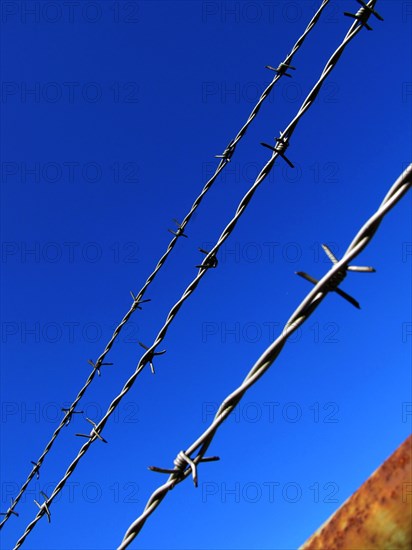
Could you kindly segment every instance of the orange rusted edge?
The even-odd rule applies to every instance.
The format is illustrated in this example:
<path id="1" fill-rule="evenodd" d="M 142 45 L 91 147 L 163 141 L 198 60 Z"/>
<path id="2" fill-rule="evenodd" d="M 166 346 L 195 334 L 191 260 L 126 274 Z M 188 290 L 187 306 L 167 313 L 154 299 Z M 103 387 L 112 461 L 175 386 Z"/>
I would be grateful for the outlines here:
<path id="1" fill-rule="evenodd" d="M 401 445 L 337 511 L 301 546 L 299 550 L 411 550 L 412 546 L 412 436 L 409 436 Z"/>

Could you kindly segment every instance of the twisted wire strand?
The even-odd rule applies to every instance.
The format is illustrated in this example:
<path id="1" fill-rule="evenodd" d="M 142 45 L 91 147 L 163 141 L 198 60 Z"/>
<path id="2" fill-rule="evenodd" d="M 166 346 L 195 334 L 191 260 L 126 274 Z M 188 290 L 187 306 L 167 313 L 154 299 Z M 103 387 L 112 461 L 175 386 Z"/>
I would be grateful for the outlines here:
<path id="1" fill-rule="evenodd" d="M 275 84 L 284 74 L 280 71 L 276 75 L 272 81 L 263 92 L 256 105 L 251 112 L 247 120 L 247 121 L 230 144 L 234 147 L 246 133 L 247 129 L 261 108 L 263 102 L 270 93 Z M 296 52 L 300 49 L 307 36 L 319 20 L 322 12 L 330 0 L 323 0 L 322 3 L 307 26 L 304 32 L 297 41 L 283 62 L 278 67 L 284 67 L 290 65 Z"/>
<path id="2" fill-rule="evenodd" d="M 278 80 L 284 75 L 279 71 L 262 93 L 257 103 L 252 110 L 246 122 L 241 128 L 234 139 L 230 141 L 226 149 L 227 154 L 223 156 L 211 178 L 206 182 L 201 192 L 192 205 L 179 227 L 180 234 L 174 236 L 169 243 L 166 250 L 149 276 L 143 286 L 135 297 L 131 306 L 113 333 L 104 350 L 98 358 L 93 369 L 71 405 L 67 410 L 46 446 L 10 506 L 0 524 L 0 531 L 12 514 L 31 481 L 38 472 L 46 456 L 50 451 L 56 439 L 65 425 L 69 422 L 77 406 L 95 377 L 124 326 L 138 307 L 148 288 L 166 261 L 184 230 L 190 221 L 194 213 L 217 178 L 229 162 L 235 151 L 236 146 L 243 136 L 260 110 L 263 103 L 270 93 Z M 285 59 L 279 66 L 289 65 L 296 53 L 301 47 L 307 36 L 319 20 L 324 9 L 331 0 L 323 0 L 320 6 L 308 24 L 304 32 L 299 38 Z"/>
<path id="3" fill-rule="evenodd" d="M 290 335 L 296 330 L 308 319 L 329 293 L 331 282 L 339 272 L 345 271 L 350 261 L 357 256 L 371 241 L 384 217 L 406 193 L 412 186 L 412 164 L 410 164 L 393 185 L 378 209 L 363 226 L 350 244 L 341 260 L 335 264 L 307 295 L 286 323 L 283 330 L 276 340 L 267 348 L 255 363 L 241 385 L 222 402 L 211 424 L 203 433 L 184 453 L 196 466 L 201 462 L 219 427 L 227 418 L 246 393 L 270 367 L 279 355 Z M 175 468 L 168 478 L 167 482 L 157 488 L 150 497 L 143 512 L 129 527 L 118 550 L 123 550 L 128 547 L 141 530 L 147 519 L 159 505 L 170 490 L 189 476 L 193 472 L 193 468 L 185 468 L 186 464 L 182 466 L 174 460 Z M 196 457 L 190 456 L 197 451 Z"/>
<path id="4" fill-rule="evenodd" d="M 135 371 L 127 381 L 121 391 L 112 401 L 105 414 L 96 426 L 95 430 L 98 434 L 104 427 L 112 414 L 133 385 L 136 379 L 147 363 L 151 361 L 156 348 L 166 335 L 169 326 L 186 300 L 196 288 L 208 269 L 207 265 L 215 256 L 221 246 L 233 231 L 240 217 L 251 200 L 257 188 L 269 174 L 277 157 L 283 153 L 275 149 L 272 156 L 264 166 L 251 187 L 240 202 L 233 218 L 225 228 L 214 247 L 206 256 L 196 276 L 170 311 L 152 346 L 141 356 Z M 324 81 L 336 65 L 344 49 L 362 28 L 362 24 L 356 20 L 351 26 L 342 42 L 326 64 L 321 76 L 307 96 L 295 117 L 282 135 L 288 135 L 287 140 L 291 136 L 301 118 L 313 103 L 321 88 Z M 48 507 L 60 492 L 80 461 L 91 445 L 98 437 L 94 431 L 67 469 L 62 479 L 58 483 L 45 503 Z M 46 508 L 42 506 L 32 521 L 28 524 L 24 533 L 16 543 L 14 550 L 19 548 L 42 516 L 46 513 Z M 372 8 L 377 0 L 370 0 L 367 5 Z"/>

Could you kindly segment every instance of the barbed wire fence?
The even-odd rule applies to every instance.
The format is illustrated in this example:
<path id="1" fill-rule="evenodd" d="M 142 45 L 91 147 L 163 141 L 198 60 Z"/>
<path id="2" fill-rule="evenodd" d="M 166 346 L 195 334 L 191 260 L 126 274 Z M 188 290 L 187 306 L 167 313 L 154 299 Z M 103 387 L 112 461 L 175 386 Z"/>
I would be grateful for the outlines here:
<path id="1" fill-rule="evenodd" d="M 174 467 L 170 469 L 150 467 L 152 471 L 169 474 L 167 482 L 157 488 L 149 498 L 143 512 L 129 527 L 118 550 L 125 550 L 138 534 L 149 517 L 160 504 L 171 489 L 191 475 L 196 487 L 198 482 L 197 468 L 198 464 L 211 461 L 218 460 L 218 457 L 204 457 L 220 426 L 227 418 L 242 399 L 245 394 L 263 375 L 271 366 L 279 355 L 288 339 L 313 313 L 329 293 L 341 289 L 337 288 L 347 275 L 347 271 L 368 272 L 374 271 L 372 267 L 354 266 L 348 265 L 369 244 L 385 216 L 407 192 L 412 186 L 412 163 L 408 168 L 401 174 L 390 189 L 377 210 L 367 221 L 354 238 L 339 262 L 327 247 L 323 245 L 326 254 L 331 258 L 333 266 L 305 297 L 286 323 L 280 335 L 263 353 L 255 363 L 240 386 L 229 395 L 220 405 L 212 422 L 196 441 L 184 451 L 180 451 L 173 463 Z"/>
<path id="2" fill-rule="evenodd" d="M 367 23 L 369 17 L 374 11 L 376 0 L 371 0 L 355 14 L 355 20 L 349 29 L 343 40 L 326 64 L 318 80 L 302 104 L 298 112 L 287 127 L 276 140 L 276 146 L 265 145 L 272 150 L 272 156 L 262 169 L 251 187 L 241 201 L 233 218 L 225 228 L 214 247 L 207 253 L 201 265 L 198 266 L 199 272 L 186 289 L 180 299 L 171 309 L 152 346 L 147 349 L 140 359 L 135 371 L 125 384 L 121 392 L 117 395 L 109 406 L 105 414 L 98 424 L 93 423 L 93 429 L 89 435 L 82 434 L 88 439 L 68 468 L 62 479 L 58 482 L 50 496 L 44 495 L 44 502 L 39 506 L 39 510 L 36 516 L 16 543 L 15 549 L 19 548 L 42 516 L 46 514 L 50 520 L 50 505 L 62 489 L 82 458 L 96 439 L 102 439 L 101 432 L 109 419 L 125 395 L 129 392 L 138 376 L 145 366 L 149 363 L 153 371 L 153 358 L 157 355 L 165 352 L 156 352 L 156 348 L 163 340 L 171 323 L 186 300 L 194 291 L 207 271 L 217 265 L 216 255 L 222 245 L 233 231 L 239 219 L 250 202 L 256 190 L 270 172 L 278 156 L 282 157 L 285 161 L 291 164 L 285 155 L 289 140 L 297 126 L 299 121 L 315 100 L 325 80 L 336 65 L 348 44 Z M 179 462 L 181 468 L 182 461 Z"/>
<path id="3" fill-rule="evenodd" d="M 372 272 L 373 268 L 348 266 L 349 262 L 361 252 L 369 243 L 387 212 L 399 201 L 412 185 L 412 164 L 391 187 L 377 212 L 365 223 L 339 262 L 325 245 L 324 250 L 334 264 L 330 271 L 318 282 L 305 273 L 297 273 L 314 283 L 315 287 L 302 302 L 286 324 L 281 336 L 265 351 L 252 368 L 242 384 L 224 400 L 209 428 L 185 451 L 181 451 L 175 460 L 173 469 L 151 467 L 152 470 L 170 474 L 168 481 L 156 490 L 150 498 L 141 516 L 129 527 L 119 548 L 126 548 L 138 534 L 147 519 L 164 498 L 170 489 L 191 475 L 197 486 L 197 464 L 218 459 L 204 456 L 218 428 L 230 414 L 246 392 L 270 367 L 279 354 L 289 336 L 310 316 L 329 292 L 335 291 L 356 305 L 355 301 L 338 288 L 348 271 Z M 155 350 L 165 337 L 168 328 L 187 298 L 193 293 L 206 271 L 217 266 L 217 254 L 224 241 L 230 236 L 253 196 L 257 188 L 269 174 L 278 156 L 282 157 L 289 165 L 293 166 L 285 154 L 290 139 L 300 119 L 317 97 L 324 81 L 335 66 L 347 45 L 364 26 L 368 27 L 368 19 L 371 14 L 379 16 L 374 10 L 375 0 L 371 0 L 353 15 L 356 19 L 340 45 L 326 64 L 319 79 L 301 106 L 297 114 L 273 145 L 262 144 L 272 150 L 272 156 L 262 169 L 254 183 L 240 203 L 233 218 L 225 228 L 214 247 L 209 252 L 203 251 L 206 255 L 199 268 L 199 273 L 186 289 L 181 298 L 170 311 L 152 346 L 142 355 L 134 373 L 126 383 L 122 391 L 111 403 L 105 415 L 98 424 L 91 421 L 93 428 L 85 443 L 50 496 L 44 495 L 44 503 L 38 504 L 39 512 L 16 544 L 15 549 L 20 547 L 39 519 L 46 514 L 50 521 L 50 505 L 61 490 L 84 454 L 96 439 L 103 439 L 101 433 L 107 421 L 126 393 L 130 390 L 139 374 L 148 363 L 154 371 L 152 363 L 154 356 L 164 353 Z M 262 95 L 245 125 L 230 143 L 222 155 L 218 155 L 221 160 L 215 173 L 207 183 L 182 223 L 178 227 L 168 248 L 138 295 L 134 296 L 132 306 L 114 332 L 104 351 L 93 366 L 93 371 L 71 407 L 67 409 L 64 418 L 52 437 L 51 444 L 31 472 L 32 476 L 27 483 L 38 473 L 41 464 L 63 426 L 70 422 L 79 401 L 96 374 L 100 374 L 100 367 L 105 365 L 104 360 L 121 330 L 135 310 L 139 308 L 147 288 L 162 266 L 180 236 L 184 236 L 184 229 L 205 194 L 232 156 L 236 145 L 259 110 L 264 94 L 291 67 L 289 57 L 275 69 L 277 75 Z M 329 0 L 325 0 L 301 37 L 305 36 L 317 21 L 322 10 Z M 0 527 L 12 514 L 18 501 L 16 497 Z"/>
<path id="4" fill-rule="evenodd" d="M 100 374 L 100 368 L 108 364 L 105 360 L 122 330 L 136 310 L 141 309 L 141 304 L 149 300 L 143 300 L 147 290 L 163 266 L 181 236 L 186 236 L 184 232 L 186 228 L 203 199 L 214 183 L 231 159 L 235 151 L 237 145 L 244 136 L 267 98 L 280 78 L 286 74 L 289 68 L 295 69 L 291 65 L 294 56 L 302 46 L 306 38 L 319 20 L 322 13 L 331 0 L 323 0 L 320 6 L 308 24 L 305 30 L 294 45 L 289 53 L 276 69 L 268 66 L 268 68 L 274 70 L 276 74 L 270 83 L 264 90 L 245 123 L 227 146 L 222 155 L 215 155 L 221 159 L 214 173 L 205 185 L 181 223 L 177 222 L 177 230 L 168 230 L 175 235 L 169 243 L 166 250 L 147 279 L 143 286 L 137 294 L 131 293 L 133 301 L 131 306 L 113 333 L 103 351 L 95 362 L 89 360 L 89 364 L 93 367 L 86 381 L 69 407 L 63 410 L 64 415 L 36 462 L 32 461 L 33 467 L 22 485 L 18 494 L 12 501 L 0 523 L 0 531 L 12 515 L 16 515 L 14 511 L 33 478 L 38 476 L 45 458 L 51 450 L 55 441 L 65 426 L 69 424 L 81 400 L 96 376 Z M 153 353 L 147 352 L 148 357 Z"/>

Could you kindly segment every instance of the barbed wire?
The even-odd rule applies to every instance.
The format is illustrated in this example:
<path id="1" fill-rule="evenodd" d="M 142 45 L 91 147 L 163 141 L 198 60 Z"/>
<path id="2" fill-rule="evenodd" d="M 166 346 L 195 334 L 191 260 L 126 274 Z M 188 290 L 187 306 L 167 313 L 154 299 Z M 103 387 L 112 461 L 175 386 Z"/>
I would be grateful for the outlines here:
<path id="1" fill-rule="evenodd" d="M 305 30 L 294 45 L 290 52 L 277 69 L 267 66 L 276 72 L 275 76 L 262 93 L 258 101 L 252 110 L 246 122 L 230 142 L 222 155 L 215 155 L 221 159 L 214 173 L 204 186 L 201 192 L 192 205 L 181 224 L 175 220 L 177 226 L 176 230 L 169 230 L 174 236 L 156 265 L 137 295 L 132 294 L 133 301 L 131 306 L 113 333 L 104 350 L 95 362 L 89 361 L 93 368 L 86 381 L 69 408 L 64 409 L 65 414 L 53 434 L 36 463 L 32 461 L 33 467 L 26 480 L 21 487 L 17 496 L 13 499 L 11 504 L 0 524 L 0 531 L 12 514 L 14 510 L 34 476 L 38 476 L 40 468 L 46 456 L 50 451 L 55 441 L 64 427 L 68 425 L 71 420 L 77 406 L 95 377 L 97 372 L 100 376 L 100 368 L 106 364 L 105 359 L 123 328 L 137 309 L 141 309 L 140 303 L 146 302 L 143 298 L 149 286 L 153 281 L 175 246 L 180 236 L 185 236 L 184 231 L 205 196 L 219 175 L 230 161 L 235 151 L 236 146 L 242 138 L 260 110 L 263 103 L 270 93 L 278 80 L 285 75 L 289 76 L 286 72 L 296 53 L 301 47 L 307 36 L 317 23 L 324 9 L 331 0 L 323 0 L 320 6 L 310 21 Z"/>
<path id="2" fill-rule="evenodd" d="M 170 490 L 189 476 L 193 476 L 195 486 L 197 486 L 197 465 L 202 462 L 216 460 L 217 457 L 204 457 L 219 427 L 227 418 L 243 397 L 247 390 L 257 382 L 270 367 L 279 355 L 290 335 L 300 327 L 312 314 L 324 299 L 329 292 L 339 290 L 338 286 L 345 277 L 347 271 L 370 272 L 375 270 L 369 267 L 360 267 L 348 265 L 371 241 L 385 215 L 389 212 L 412 186 L 412 164 L 402 173 L 390 189 L 378 209 L 363 226 L 352 241 L 340 262 L 332 255 L 333 266 L 306 296 L 288 320 L 279 336 L 263 353 L 255 363 L 240 386 L 227 397 L 220 406 L 211 424 L 193 444 L 185 451 L 180 452 L 174 462 L 174 469 L 151 467 L 153 471 L 170 474 L 168 481 L 156 489 L 150 497 L 141 516 L 134 521 L 128 529 L 118 550 L 123 550 L 128 547 L 140 531 L 148 518 L 160 504 Z M 325 252 L 330 256 L 330 250 L 324 245 Z M 191 456 L 197 451 L 196 457 Z"/>
<path id="3" fill-rule="evenodd" d="M 122 390 L 113 400 L 99 423 L 95 425 L 86 442 L 80 449 L 78 454 L 67 469 L 63 477 L 55 487 L 52 493 L 43 504 L 36 516 L 29 524 L 25 531 L 16 544 L 14 550 L 18 549 L 39 520 L 48 510 L 50 505 L 63 488 L 67 480 L 72 474 L 81 459 L 95 440 L 101 438 L 100 433 L 106 424 L 109 418 L 133 385 L 136 379 L 148 362 L 153 370 L 153 360 L 154 356 L 165 352 L 155 352 L 156 348 L 166 335 L 168 328 L 185 301 L 194 291 L 206 272 L 217 265 L 216 255 L 222 245 L 233 231 L 239 219 L 244 212 L 258 187 L 269 174 L 277 157 L 280 156 L 291 165 L 290 161 L 286 158 L 285 153 L 290 138 L 296 128 L 299 121 L 315 100 L 325 80 L 336 65 L 345 48 L 366 23 L 369 17 L 374 11 L 376 0 L 371 0 L 354 15 L 355 21 L 351 26 L 343 40 L 326 64 L 318 80 L 302 104 L 296 116 L 276 140 L 274 147 L 263 144 L 273 150 L 272 156 L 264 166 L 251 187 L 242 199 L 233 218 L 225 228 L 212 250 L 208 252 L 201 250 L 207 254 L 201 265 L 197 266 L 199 270 L 197 275 L 188 286 L 179 300 L 171 309 L 164 324 L 151 347 L 146 347 L 146 352 L 141 356 L 135 371 L 125 384 Z"/>

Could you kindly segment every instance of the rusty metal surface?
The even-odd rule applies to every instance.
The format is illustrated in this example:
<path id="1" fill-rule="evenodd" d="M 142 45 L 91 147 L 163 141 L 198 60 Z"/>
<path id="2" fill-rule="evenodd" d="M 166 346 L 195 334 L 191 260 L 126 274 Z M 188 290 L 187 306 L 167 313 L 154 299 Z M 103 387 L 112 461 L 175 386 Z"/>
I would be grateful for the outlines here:
<path id="1" fill-rule="evenodd" d="M 299 550 L 325 550 L 338 549 L 353 550 L 410 550 L 412 546 L 412 436 L 409 437 L 371 476 L 329 519 L 318 531 L 313 534 Z"/>

